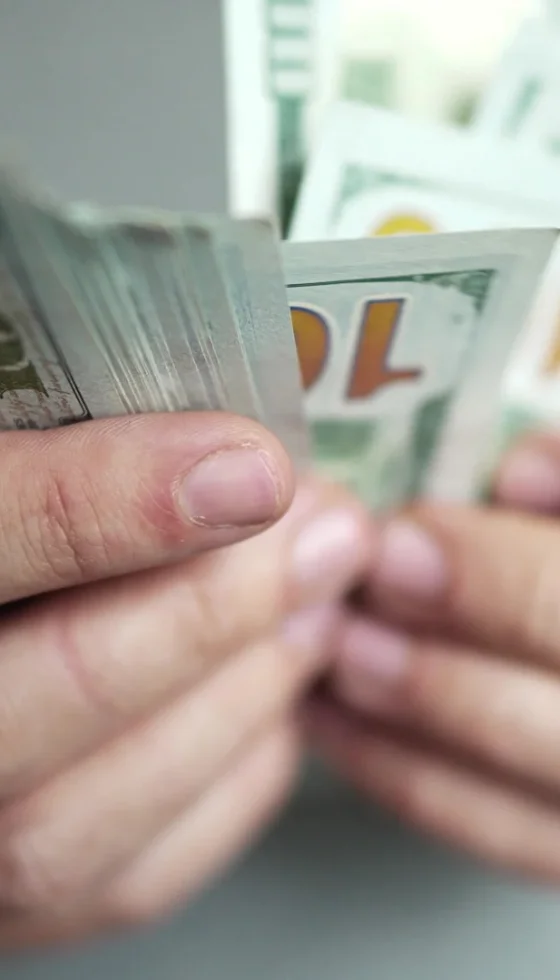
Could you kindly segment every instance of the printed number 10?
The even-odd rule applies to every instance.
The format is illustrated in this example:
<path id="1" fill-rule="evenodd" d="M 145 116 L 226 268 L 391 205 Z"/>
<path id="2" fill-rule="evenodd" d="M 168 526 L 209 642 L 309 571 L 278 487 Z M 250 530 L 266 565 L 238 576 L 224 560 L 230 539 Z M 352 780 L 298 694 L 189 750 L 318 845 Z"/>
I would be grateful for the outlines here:
<path id="1" fill-rule="evenodd" d="M 364 305 L 358 336 L 356 352 L 351 368 L 345 398 L 351 400 L 370 398 L 380 389 L 394 383 L 417 380 L 423 373 L 421 368 L 392 368 L 389 364 L 389 358 L 404 307 L 404 300 L 369 300 Z M 294 304 L 290 309 L 304 388 L 307 392 L 318 383 L 327 365 L 330 351 L 329 326 L 323 315 L 312 306 Z"/>

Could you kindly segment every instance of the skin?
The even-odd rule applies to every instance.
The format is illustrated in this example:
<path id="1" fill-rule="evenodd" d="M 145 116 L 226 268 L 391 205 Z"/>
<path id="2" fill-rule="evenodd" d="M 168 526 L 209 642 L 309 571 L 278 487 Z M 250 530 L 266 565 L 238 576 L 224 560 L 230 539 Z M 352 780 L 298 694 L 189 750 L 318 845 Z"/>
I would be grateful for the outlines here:
<path id="1" fill-rule="evenodd" d="M 558 806 L 560 719 L 560 528 L 560 447 L 541 437 L 528 446 L 530 466 L 509 460 L 497 484 L 504 511 L 420 507 L 402 516 L 440 555 L 421 576 L 421 596 L 384 566 L 387 528 L 374 527 L 359 505 L 339 489 L 303 480 L 294 499 L 294 478 L 284 453 L 273 437 L 251 422 L 221 415 L 176 415 L 87 424 L 59 432 L 2 434 L 0 541 L 5 558 L 0 571 L 0 938 L 1 949 L 82 939 L 88 934 L 150 922 L 195 894 L 241 852 L 284 803 L 296 776 L 300 751 L 295 709 L 315 680 L 334 665 L 333 698 L 308 719 L 312 735 L 339 769 L 369 792 L 419 824 L 492 861 L 555 881 L 560 877 L 560 812 Z M 342 613 L 339 598 L 364 581 L 362 611 Z M 247 449 L 255 450 L 268 475 L 245 465 Z M 210 461 L 202 487 L 199 464 Z M 221 464 L 231 451 L 229 477 Z"/>
<path id="2" fill-rule="evenodd" d="M 317 745 L 340 772 L 371 796 L 416 825 L 497 866 L 553 884 L 560 882 L 560 521 L 560 439 L 543 435 L 531 438 L 506 460 L 495 487 L 499 508 L 415 507 L 379 526 L 360 609 L 349 610 L 339 628 L 331 698 L 313 704 L 307 725 Z"/>
<path id="3" fill-rule="evenodd" d="M 304 480 L 297 489 L 286 454 L 272 436 L 252 422 L 223 415 L 149 416 L 86 424 L 55 432 L 1 434 L 0 597 L 3 607 L 0 622 L 0 949 L 81 939 L 91 933 L 149 922 L 199 891 L 246 847 L 286 799 L 297 773 L 300 749 L 294 709 L 327 664 L 327 637 L 335 627 L 337 600 L 365 574 L 371 549 L 369 520 L 359 505 L 339 489 Z"/>

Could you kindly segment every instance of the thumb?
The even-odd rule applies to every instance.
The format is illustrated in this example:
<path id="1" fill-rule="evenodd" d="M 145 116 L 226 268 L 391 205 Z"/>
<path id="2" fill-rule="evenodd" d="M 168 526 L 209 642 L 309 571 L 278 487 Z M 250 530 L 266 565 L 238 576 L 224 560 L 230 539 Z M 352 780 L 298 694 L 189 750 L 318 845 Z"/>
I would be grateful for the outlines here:
<path id="1" fill-rule="evenodd" d="M 188 413 L 131 417 L 88 423 L 46 432 L 12 432 L 0 434 L 2 465 L 0 473 L 0 552 L 11 559 L 0 567 L 0 603 L 43 592 L 165 564 L 210 548 L 241 541 L 270 525 L 285 512 L 294 494 L 291 465 L 278 440 L 256 423 L 222 413 Z"/>

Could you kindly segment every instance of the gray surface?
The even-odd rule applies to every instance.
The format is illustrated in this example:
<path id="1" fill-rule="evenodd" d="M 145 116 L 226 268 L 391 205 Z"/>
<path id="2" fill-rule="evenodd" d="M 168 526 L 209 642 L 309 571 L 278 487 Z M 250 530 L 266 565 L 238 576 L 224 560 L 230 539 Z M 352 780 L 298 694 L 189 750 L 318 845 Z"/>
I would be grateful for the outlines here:
<path id="1" fill-rule="evenodd" d="M 325 793 L 309 791 L 265 844 L 232 876 L 183 917 L 152 934 L 63 956 L 36 956 L 0 961 L 0 975 L 22 980 L 75 980 L 76 976 L 170 980 L 366 980 L 557 980 L 560 975 L 560 900 L 502 882 L 413 837 L 340 792 Z M 149 203 L 172 207 L 222 208 L 225 201 L 224 134 L 218 0 L 0 0 L 0 132 L 10 137 L 39 175 L 68 196 L 86 196 L 109 203 Z"/>
<path id="2" fill-rule="evenodd" d="M 556 980 L 560 975 L 560 902 L 520 888 L 514 888 L 422 840 L 411 837 L 392 822 L 339 792 L 331 798 L 297 805 L 262 847 L 227 881 L 184 914 L 153 934 L 94 948 L 88 954 L 24 958 L 5 962 L 6 975 L 15 980 L 71 980 L 79 976 L 171 980 L 416 980 Z"/>
<path id="3" fill-rule="evenodd" d="M 226 200 L 223 74 L 219 0 L 0 0 L 0 131 L 3 145 L 14 149 L 28 166 L 55 189 L 73 197 L 89 197 L 104 203 L 157 205 L 174 208 L 222 208 Z"/>

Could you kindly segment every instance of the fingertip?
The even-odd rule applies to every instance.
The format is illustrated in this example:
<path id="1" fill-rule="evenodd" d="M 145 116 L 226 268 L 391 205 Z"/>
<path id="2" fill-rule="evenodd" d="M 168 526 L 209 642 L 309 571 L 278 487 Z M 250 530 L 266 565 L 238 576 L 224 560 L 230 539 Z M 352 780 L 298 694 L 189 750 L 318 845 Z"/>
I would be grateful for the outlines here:
<path id="1" fill-rule="evenodd" d="M 500 468 L 495 485 L 495 496 L 500 502 L 526 510 L 550 513 L 560 510 L 560 440 L 553 436 L 532 436 L 509 453 Z"/>

